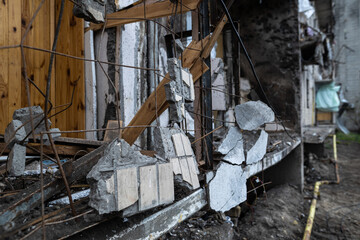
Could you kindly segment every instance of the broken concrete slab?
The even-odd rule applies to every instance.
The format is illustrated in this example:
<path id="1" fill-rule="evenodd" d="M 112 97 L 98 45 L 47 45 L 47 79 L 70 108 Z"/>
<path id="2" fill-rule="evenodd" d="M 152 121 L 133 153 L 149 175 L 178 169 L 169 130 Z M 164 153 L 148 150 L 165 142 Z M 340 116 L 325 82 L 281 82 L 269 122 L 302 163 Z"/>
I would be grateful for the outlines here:
<path id="1" fill-rule="evenodd" d="M 166 98 L 169 104 L 170 114 L 170 120 L 178 123 L 182 121 L 185 116 L 185 103 L 194 101 L 195 95 L 192 75 L 187 68 L 182 68 L 181 64 L 181 60 L 176 58 L 168 59 L 168 65 L 170 80 L 170 82 L 164 85 L 165 90 Z"/>
<path id="2" fill-rule="evenodd" d="M 173 142 L 171 138 L 171 136 L 176 134 L 178 133 L 182 133 L 182 131 L 178 126 L 176 123 L 173 128 L 170 128 L 158 127 L 154 129 L 154 151 L 156 151 L 157 155 L 164 159 L 169 160 L 172 158 L 177 156 Z"/>
<path id="3" fill-rule="evenodd" d="M 19 143 L 26 138 L 26 134 L 24 126 L 21 125 L 23 124 L 21 121 L 17 120 L 12 120 L 8 125 L 6 129 L 5 130 L 4 139 L 7 144 L 8 144 L 8 148 L 11 149 L 15 143 Z M 26 144 L 27 141 L 23 142 Z"/>
<path id="4" fill-rule="evenodd" d="M 232 165 L 227 163 L 222 162 L 216 172 L 215 177 L 210 180 L 209 185 L 209 197 L 210 205 L 211 209 L 221 212 L 225 212 L 245 201 L 247 196 L 246 179 L 247 179 L 241 166 Z"/>
<path id="5" fill-rule="evenodd" d="M 254 145 L 246 154 L 246 164 L 251 164 L 255 163 L 259 161 L 265 156 L 268 140 L 269 135 L 263 130 L 262 129 L 259 137 Z"/>
<path id="6" fill-rule="evenodd" d="M 212 58 L 211 61 L 211 68 L 212 88 L 213 88 L 212 93 L 212 108 L 213 110 L 226 111 L 226 102 L 227 98 L 226 94 L 226 90 L 224 63 L 222 59 L 220 58 Z"/>
<path id="7" fill-rule="evenodd" d="M 87 21 L 89 21 L 95 23 L 100 23 L 104 22 L 105 16 L 105 4 L 103 0 L 76 0 L 74 1 L 78 4 L 74 4 L 73 12 L 76 17 L 83 18 Z"/>
<path id="8" fill-rule="evenodd" d="M 237 141 L 235 146 L 223 159 L 228 162 L 232 164 L 236 164 L 238 165 L 242 164 L 245 160 L 244 148 L 243 143 L 243 138 L 242 138 Z"/>
<path id="9" fill-rule="evenodd" d="M 9 174 L 9 176 L 20 176 L 24 173 L 26 160 L 26 147 L 19 144 L 15 143 L 10 152 L 7 165 L 7 169 Z"/>
<path id="10" fill-rule="evenodd" d="M 219 147 L 217 151 L 224 155 L 228 154 L 236 145 L 238 140 L 241 139 L 242 139 L 242 135 L 241 130 L 237 127 L 230 127 L 225 138 Z"/>
<path id="11" fill-rule="evenodd" d="M 27 134 L 31 133 L 32 127 L 31 122 L 30 111 L 29 107 L 25 107 L 25 108 L 18 109 L 14 111 L 13 115 L 13 119 L 21 121 L 24 125 L 26 133 Z M 41 107 L 39 106 L 32 106 L 31 108 L 33 121 L 35 130 L 35 134 L 46 131 L 45 124 L 44 120 L 39 124 L 39 122 L 43 119 L 44 115 L 44 113 Z M 49 119 L 48 122 L 49 126 L 51 125 L 51 121 Z"/>
<path id="12" fill-rule="evenodd" d="M 57 140 L 55 139 L 61 137 L 60 129 L 58 128 L 53 128 L 49 130 L 51 133 L 51 137 L 52 135 L 53 140 Z M 48 134 L 44 134 L 43 137 L 43 141 L 44 145 L 50 145 L 50 143 L 49 139 Z"/>
<path id="13" fill-rule="evenodd" d="M 266 123 L 271 122 L 275 120 L 275 116 L 273 110 L 264 103 L 260 101 L 250 101 L 243 104 L 237 105 L 235 108 L 236 121 L 239 127 L 244 130 L 249 130 L 249 131 L 257 129 L 257 128 Z"/>
<path id="14" fill-rule="evenodd" d="M 101 214 L 119 211 L 123 210 L 127 216 L 132 215 L 137 213 L 160 205 L 169 203 L 169 199 L 173 198 L 173 191 L 166 191 L 166 195 L 161 198 L 166 200 L 166 202 L 161 201 L 158 193 L 160 185 L 173 184 L 173 177 L 165 179 L 171 183 L 159 183 L 164 179 L 159 176 L 159 163 L 161 167 L 161 176 L 173 176 L 172 164 L 168 163 L 167 167 L 161 166 L 164 160 L 157 158 L 153 158 L 143 155 L 133 147 L 123 140 L 117 140 L 110 143 L 101 158 L 88 174 L 87 179 L 90 185 L 90 198 L 89 205 L 97 210 Z"/>
<path id="15" fill-rule="evenodd" d="M 248 152 L 247 150 L 246 157 L 246 162 L 247 164 L 251 164 L 255 163 L 259 161 L 265 156 L 267 147 L 268 139 L 268 134 L 264 131 L 262 129 L 259 137 L 256 142 Z"/>

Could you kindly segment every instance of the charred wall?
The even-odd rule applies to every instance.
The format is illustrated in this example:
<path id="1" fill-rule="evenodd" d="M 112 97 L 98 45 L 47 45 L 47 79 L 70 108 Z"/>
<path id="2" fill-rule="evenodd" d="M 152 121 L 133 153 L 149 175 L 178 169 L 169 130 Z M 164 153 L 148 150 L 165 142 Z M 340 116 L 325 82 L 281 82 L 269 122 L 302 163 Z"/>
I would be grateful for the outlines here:
<path id="1" fill-rule="evenodd" d="M 240 34 L 249 53 L 266 94 L 275 110 L 287 126 L 293 127 L 298 131 L 301 125 L 300 76 L 300 54 L 298 36 L 299 36 L 298 21 L 298 1 L 294 0 L 269 0 L 263 1 L 243 0 L 238 2 L 232 9 L 232 14 L 240 24 Z M 262 101 L 266 102 L 252 73 L 243 51 L 241 49 L 240 62 L 241 76 L 250 79 L 252 85 Z"/>

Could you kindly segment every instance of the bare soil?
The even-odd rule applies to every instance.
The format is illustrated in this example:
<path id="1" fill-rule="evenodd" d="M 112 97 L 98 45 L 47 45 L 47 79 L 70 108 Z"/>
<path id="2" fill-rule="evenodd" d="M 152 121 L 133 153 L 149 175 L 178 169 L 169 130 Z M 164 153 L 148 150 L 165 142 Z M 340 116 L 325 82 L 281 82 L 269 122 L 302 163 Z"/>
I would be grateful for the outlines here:
<path id="1" fill-rule="evenodd" d="M 161 239 L 239 239 L 243 240 L 262 239 L 302 239 L 312 197 L 314 182 L 321 180 L 335 180 L 335 171 L 333 157 L 332 143 L 329 139 L 325 144 L 325 151 L 327 156 L 320 158 L 313 154 L 306 155 L 305 164 L 305 185 L 303 194 L 296 187 L 289 185 L 278 186 L 257 197 L 255 201 L 250 204 L 243 204 L 241 217 L 228 219 L 208 212 L 200 212 L 191 219 L 181 224 Z M 311 239 L 360 239 L 360 144 L 355 142 L 348 142 L 342 141 L 337 143 L 339 171 L 341 180 L 340 184 L 324 185 L 320 187 L 320 198 L 317 203 L 315 218 L 312 231 Z"/>

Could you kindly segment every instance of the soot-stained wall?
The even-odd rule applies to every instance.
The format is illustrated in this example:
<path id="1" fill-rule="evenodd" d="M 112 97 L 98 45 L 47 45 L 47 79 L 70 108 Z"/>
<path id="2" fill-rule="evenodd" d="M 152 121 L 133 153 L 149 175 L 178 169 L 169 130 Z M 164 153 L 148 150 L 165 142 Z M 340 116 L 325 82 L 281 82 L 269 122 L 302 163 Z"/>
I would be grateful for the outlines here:
<path id="1" fill-rule="evenodd" d="M 298 19 L 298 0 L 269 0 L 261 1 L 247 0 L 237 1 L 232 10 L 232 15 L 240 24 L 240 34 L 249 53 L 266 94 L 271 104 L 287 126 L 293 127 L 297 130 L 300 130 L 301 121 L 300 70 L 300 56 L 298 36 L 299 36 Z M 242 76 L 251 80 L 252 84 L 262 100 L 266 102 L 262 95 L 242 50 L 240 59 Z"/>

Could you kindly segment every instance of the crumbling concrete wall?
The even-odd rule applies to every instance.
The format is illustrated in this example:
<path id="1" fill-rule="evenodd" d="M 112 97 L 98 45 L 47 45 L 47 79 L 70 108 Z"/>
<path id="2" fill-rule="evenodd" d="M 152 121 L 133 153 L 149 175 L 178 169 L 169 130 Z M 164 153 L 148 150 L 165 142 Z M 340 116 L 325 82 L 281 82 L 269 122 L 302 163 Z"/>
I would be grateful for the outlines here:
<path id="1" fill-rule="evenodd" d="M 260 1 L 244 0 L 233 7 L 233 16 L 238 16 L 240 23 L 240 32 L 246 47 L 251 56 L 256 70 L 267 96 L 278 115 L 284 120 L 289 120 L 285 124 L 299 131 L 301 124 L 301 111 L 300 58 L 298 20 L 298 0 L 274 0 Z M 266 102 L 261 95 L 259 87 L 254 78 L 243 52 L 241 50 L 241 67 L 242 75 L 250 80 L 262 100 Z"/>
<path id="2" fill-rule="evenodd" d="M 345 125 L 349 130 L 355 131 L 360 129 L 360 102 L 359 98 L 360 92 L 359 68 L 360 60 L 360 40 L 359 42 L 360 34 L 360 11 L 359 13 L 360 5 L 360 1 L 356 0 L 349 0 L 345 1 L 339 0 L 334 0 L 335 5 L 334 8 L 336 22 L 335 27 L 335 53 L 339 53 L 336 60 L 340 62 L 336 66 L 336 70 L 337 74 L 336 78 L 336 82 L 341 83 L 343 87 L 345 98 L 351 103 L 355 104 L 355 109 L 351 111 L 347 111 L 342 118 Z"/>

